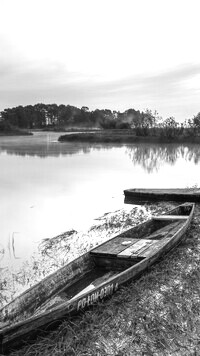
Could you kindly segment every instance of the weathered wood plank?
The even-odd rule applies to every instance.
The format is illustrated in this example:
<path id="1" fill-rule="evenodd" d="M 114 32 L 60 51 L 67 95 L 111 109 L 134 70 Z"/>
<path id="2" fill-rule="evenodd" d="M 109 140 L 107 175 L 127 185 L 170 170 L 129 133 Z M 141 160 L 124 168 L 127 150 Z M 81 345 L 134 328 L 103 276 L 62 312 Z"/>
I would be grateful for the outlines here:
<path id="1" fill-rule="evenodd" d="M 154 240 L 153 244 L 151 245 L 147 248 L 142 251 L 138 254 L 138 257 L 148 258 L 155 254 L 160 248 L 167 244 L 167 242 L 171 239 L 169 238 L 165 238 L 161 240 Z"/>
<path id="2" fill-rule="evenodd" d="M 154 240 L 154 243 L 142 251 L 139 252 L 138 257 L 149 257 L 155 253 L 161 248 L 168 243 L 168 241 L 172 239 L 176 233 L 180 230 L 184 223 L 183 221 L 179 221 L 167 234 L 163 239 L 158 240 Z"/>
<path id="3" fill-rule="evenodd" d="M 143 257 L 142 255 L 143 251 L 147 250 L 149 247 L 153 246 L 156 241 L 157 243 L 157 240 L 149 240 L 151 243 L 145 245 L 136 252 L 131 255 L 131 258 L 139 258 Z"/>
<path id="4" fill-rule="evenodd" d="M 131 237 L 127 238 L 121 237 L 117 237 L 97 247 L 91 251 L 91 254 L 101 254 L 112 255 L 116 255 L 125 249 L 126 249 L 129 244 L 129 246 L 137 242 L 138 240 Z M 127 246 L 126 244 L 127 242 Z"/>
<path id="5" fill-rule="evenodd" d="M 185 223 L 185 221 L 183 220 L 179 221 L 178 222 L 171 230 L 170 228 L 170 230 L 166 236 L 166 238 L 170 238 L 173 237 L 176 232 L 181 229 L 181 228 Z"/>
<path id="6" fill-rule="evenodd" d="M 163 238 L 173 229 L 180 224 L 184 223 L 183 222 L 183 220 L 179 221 L 176 221 L 172 223 L 166 225 L 160 229 L 157 230 L 148 236 L 148 239 L 159 239 Z"/>
<path id="7" fill-rule="evenodd" d="M 156 216 L 151 217 L 155 220 L 187 220 L 188 218 L 188 216 L 186 215 L 160 215 Z"/>
<path id="8" fill-rule="evenodd" d="M 164 238 L 162 238 L 158 240 L 154 240 L 153 239 L 154 243 L 141 251 L 139 251 L 138 257 L 148 257 L 154 253 L 160 248 L 166 244 L 174 235 L 181 227 L 184 223 L 184 221 L 179 221 L 170 225 L 172 225 L 174 226 L 170 229 L 168 231 Z"/>
<path id="9" fill-rule="evenodd" d="M 119 257 L 129 257 L 133 255 L 133 254 L 137 254 L 139 250 L 143 248 L 144 246 L 148 246 L 148 245 L 152 244 L 152 240 L 146 239 L 143 239 L 139 240 L 134 244 L 124 250 L 116 255 Z"/>

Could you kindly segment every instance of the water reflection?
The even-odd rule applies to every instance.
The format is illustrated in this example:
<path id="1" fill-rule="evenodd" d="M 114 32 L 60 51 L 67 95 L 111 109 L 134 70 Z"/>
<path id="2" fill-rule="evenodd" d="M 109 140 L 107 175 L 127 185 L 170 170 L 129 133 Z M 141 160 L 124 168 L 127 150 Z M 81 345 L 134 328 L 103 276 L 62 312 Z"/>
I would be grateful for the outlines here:
<path id="1" fill-rule="evenodd" d="M 200 161 L 200 147 L 196 144 L 186 144 L 182 145 L 178 144 L 143 144 L 145 143 L 128 145 L 120 144 L 94 144 L 77 142 L 75 143 L 68 142 L 62 143 L 58 142 L 58 137 L 63 133 L 45 132 L 36 132 L 33 136 L 21 137 L 0 137 L 0 154 L 5 153 L 9 155 L 26 156 L 33 156 L 41 158 L 50 157 L 55 157 L 80 154 L 88 154 L 95 149 L 96 151 L 103 150 L 110 150 L 114 148 L 126 147 L 125 153 L 126 153 L 134 165 L 140 165 L 147 173 L 158 172 L 162 165 L 168 164 L 172 166 L 176 163 L 178 159 L 183 159 L 187 162 L 192 161 L 196 166 Z"/>
<path id="2" fill-rule="evenodd" d="M 199 145 L 192 145 L 194 144 L 186 145 L 170 144 L 166 145 L 164 144 L 160 145 L 146 144 L 141 144 L 139 145 L 135 145 L 127 148 L 126 152 L 134 165 L 141 165 L 143 169 L 149 173 L 156 172 L 160 169 L 162 165 L 167 164 L 174 166 L 178 159 L 183 159 L 187 162 L 190 161 L 197 165 L 200 161 L 200 149 Z"/>
<path id="3" fill-rule="evenodd" d="M 42 158 L 49 157 L 56 157 L 81 153 L 86 154 L 90 153 L 93 149 L 98 150 L 106 149 L 108 150 L 114 147 L 122 147 L 122 144 L 95 144 L 76 142 L 59 142 L 58 137 L 63 133 L 57 133 L 36 132 L 33 136 L 15 137 L 0 137 L 0 154 L 5 153 L 9 155 L 26 156 L 33 156 Z"/>
<path id="4" fill-rule="evenodd" d="M 54 133 L 37 132 L 33 136 L 21 137 L 0 137 L 0 153 L 5 153 L 9 155 L 26 156 L 34 156 L 42 158 L 49 157 L 57 157 L 61 155 L 70 155 L 80 153 L 80 152 L 87 153 L 90 151 L 88 145 L 66 143 L 62 144 L 58 142 L 58 138 L 61 133 Z"/>

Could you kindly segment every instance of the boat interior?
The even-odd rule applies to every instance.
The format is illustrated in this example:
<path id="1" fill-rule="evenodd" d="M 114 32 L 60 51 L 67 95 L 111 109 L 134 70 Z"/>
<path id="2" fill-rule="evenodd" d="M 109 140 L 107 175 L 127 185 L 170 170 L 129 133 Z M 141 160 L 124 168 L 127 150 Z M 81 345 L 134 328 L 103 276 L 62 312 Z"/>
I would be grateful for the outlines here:
<path id="1" fill-rule="evenodd" d="M 89 252 L 89 257 L 92 262 L 92 267 L 81 276 L 81 278 L 77 276 L 75 281 L 68 288 L 64 288 L 59 294 L 61 298 L 73 299 L 97 287 L 110 278 L 143 260 L 149 257 L 166 245 L 167 243 L 183 225 L 188 215 L 176 215 L 176 217 L 171 215 L 166 219 L 153 219 L 140 225 L 130 229 L 119 235 L 96 247 Z"/>
<path id="2" fill-rule="evenodd" d="M 184 223 L 184 219 L 179 219 L 177 216 L 177 219 L 155 220 L 148 222 L 144 224 L 142 229 L 140 224 L 140 229 L 136 228 L 130 229 L 96 248 L 91 251 L 90 253 L 93 258 L 95 262 L 95 265 L 103 267 L 107 269 L 112 269 L 114 265 L 119 270 L 125 267 L 127 268 L 134 264 L 138 263 L 143 259 L 151 256 L 155 251 L 159 249 L 167 243 L 172 237 L 175 233 Z"/>

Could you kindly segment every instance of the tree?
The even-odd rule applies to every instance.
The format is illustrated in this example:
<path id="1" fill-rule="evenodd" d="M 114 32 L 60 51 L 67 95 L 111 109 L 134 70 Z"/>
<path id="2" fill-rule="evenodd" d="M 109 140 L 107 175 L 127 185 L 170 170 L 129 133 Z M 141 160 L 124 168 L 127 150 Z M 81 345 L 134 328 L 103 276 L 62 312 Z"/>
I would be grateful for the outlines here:
<path id="1" fill-rule="evenodd" d="M 47 123 L 47 114 L 46 105 L 41 103 L 37 103 L 39 104 L 34 105 L 34 107 L 36 114 L 36 118 L 35 127 L 40 128 L 45 127 Z"/>
<path id="2" fill-rule="evenodd" d="M 126 116 L 126 121 L 130 123 L 133 127 L 137 129 L 137 128 L 141 127 L 141 114 L 140 112 L 135 110 L 131 108 L 131 109 L 126 110 L 123 114 L 125 118 Z"/>
<path id="3" fill-rule="evenodd" d="M 164 119 L 163 126 L 163 135 L 168 138 L 173 138 L 178 135 L 180 134 L 180 132 L 178 128 L 178 124 L 175 119 L 174 117 L 170 117 L 165 120 Z"/>
<path id="4" fill-rule="evenodd" d="M 88 112 L 89 112 L 89 108 L 86 106 L 82 106 L 81 111 Z"/>
<path id="5" fill-rule="evenodd" d="M 195 117 L 194 115 L 193 121 L 193 125 L 196 132 L 199 133 L 200 131 L 200 111 Z"/>
<path id="6" fill-rule="evenodd" d="M 49 125 L 56 125 L 58 120 L 58 105 L 56 104 L 50 104 L 46 105 L 46 124 Z"/>

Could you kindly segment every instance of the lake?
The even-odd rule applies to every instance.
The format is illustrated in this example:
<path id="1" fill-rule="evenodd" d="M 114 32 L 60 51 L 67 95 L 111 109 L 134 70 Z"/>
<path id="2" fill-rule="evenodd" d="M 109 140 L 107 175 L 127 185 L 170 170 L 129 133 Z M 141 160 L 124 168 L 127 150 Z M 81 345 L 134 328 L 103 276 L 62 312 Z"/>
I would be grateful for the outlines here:
<path id="1" fill-rule="evenodd" d="M 35 132 L 33 136 L 21 137 L 0 137 L 0 216 L 1 220 L 0 229 L 0 260 L 1 266 L 7 265 L 14 254 L 14 260 L 23 259 L 29 255 L 42 239 L 52 237 L 72 228 L 78 230 L 87 228 L 93 223 L 94 219 L 106 213 L 124 207 L 124 199 L 123 190 L 130 188 L 163 188 L 200 186 L 200 145 L 152 144 L 111 144 L 59 143 L 57 138 L 63 133 L 45 132 Z"/>

